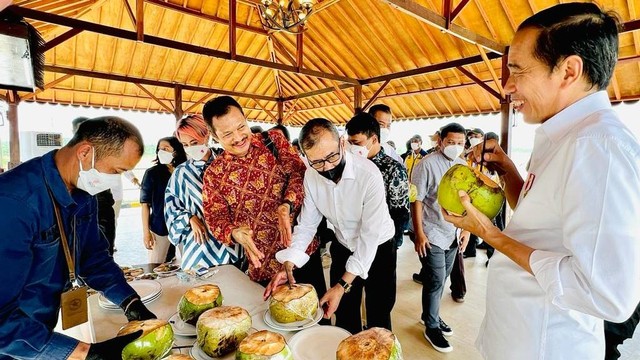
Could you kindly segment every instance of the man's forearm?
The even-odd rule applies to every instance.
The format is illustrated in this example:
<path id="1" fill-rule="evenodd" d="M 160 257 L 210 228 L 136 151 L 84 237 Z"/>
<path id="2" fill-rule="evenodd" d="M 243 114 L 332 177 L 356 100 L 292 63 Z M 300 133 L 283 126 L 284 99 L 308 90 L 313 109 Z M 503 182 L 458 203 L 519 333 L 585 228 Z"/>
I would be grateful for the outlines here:
<path id="1" fill-rule="evenodd" d="M 422 203 L 417 200 L 412 203 L 411 204 L 411 215 L 414 232 L 414 233 L 419 234 L 423 233 L 422 222 Z"/>
<path id="2" fill-rule="evenodd" d="M 90 346 L 91 345 L 82 342 L 81 341 L 70 355 L 68 359 L 69 360 L 83 360 L 87 357 Z"/>
<path id="3" fill-rule="evenodd" d="M 479 236 L 490 245 L 513 261 L 528 272 L 533 274 L 530 264 L 530 257 L 535 249 L 531 248 L 504 234 L 499 229 L 494 227 L 488 232 Z"/>
<path id="4" fill-rule="evenodd" d="M 505 184 L 505 194 L 509 205 L 513 210 L 516 207 L 524 182 L 522 178 L 515 167 L 508 171 L 501 177 Z"/>

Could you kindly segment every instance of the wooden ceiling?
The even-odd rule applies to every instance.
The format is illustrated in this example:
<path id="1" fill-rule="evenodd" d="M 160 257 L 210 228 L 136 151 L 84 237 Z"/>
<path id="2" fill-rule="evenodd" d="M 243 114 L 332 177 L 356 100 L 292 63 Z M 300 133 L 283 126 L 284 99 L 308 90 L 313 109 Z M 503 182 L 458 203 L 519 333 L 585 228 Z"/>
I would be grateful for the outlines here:
<path id="1" fill-rule="evenodd" d="M 381 103 L 389 105 L 397 119 L 425 118 L 499 111 L 504 92 L 500 85 L 502 70 L 501 56 L 520 22 L 538 11 L 563 1 L 535 0 L 334 0 L 315 1 L 316 13 L 310 17 L 303 35 L 267 32 L 261 25 L 256 0 L 17 0 L 13 8 L 36 26 L 47 40 L 45 88 L 33 94 L 18 93 L 22 100 L 173 113 L 177 116 L 201 111 L 203 102 L 220 94 L 231 94 L 241 103 L 249 120 L 275 122 L 281 117 L 286 125 L 301 125 L 313 117 L 325 117 L 342 124 L 351 117 L 355 107 Z M 606 8 L 615 10 L 628 31 L 620 35 L 620 61 L 609 90 L 612 100 L 638 99 L 640 93 L 640 31 L 632 31 L 639 27 L 640 0 L 605 0 L 598 2 Z M 235 8 L 235 16 L 230 14 L 229 8 Z"/>

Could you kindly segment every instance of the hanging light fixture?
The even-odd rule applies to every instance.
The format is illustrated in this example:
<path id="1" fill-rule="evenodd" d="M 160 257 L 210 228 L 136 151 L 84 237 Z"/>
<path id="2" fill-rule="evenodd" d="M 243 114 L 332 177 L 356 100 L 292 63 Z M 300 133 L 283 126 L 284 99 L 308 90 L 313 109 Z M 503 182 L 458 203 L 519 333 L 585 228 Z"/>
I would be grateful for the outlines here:
<path id="1" fill-rule="evenodd" d="M 263 0 L 258 4 L 261 14 L 261 21 L 264 27 L 276 31 L 283 31 L 294 34 L 303 32 L 305 23 L 308 18 L 313 12 L 313 0 Z"/>

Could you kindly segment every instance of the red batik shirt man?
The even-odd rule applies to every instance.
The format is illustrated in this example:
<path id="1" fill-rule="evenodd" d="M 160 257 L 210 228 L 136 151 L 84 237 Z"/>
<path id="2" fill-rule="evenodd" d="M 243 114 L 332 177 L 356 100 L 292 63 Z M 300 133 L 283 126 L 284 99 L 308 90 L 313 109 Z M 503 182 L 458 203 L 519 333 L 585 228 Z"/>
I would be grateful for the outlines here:
<path id="1" fill-rule="evenodd" d="M 223 96 L 207 102 L 203 112 L 206 122 L 211 125 L 215 139 L 226 149 L 210 166 L 204 174 L 203 203 L 206 223 L 215 237 L 226 245 L 241 244 L 249 261 L 249 275 L 252 280 L 258 282 L 268 282 L 282 267 L 275 258 L 275 253 L 287 247 L 291 240 L 291 224 L 295 215 L 299 212 L 304 197 L 303 180 L 306 168 L 295 150 L 280 132 L 270 131 L 265 134 L 252 134 L 240 106 L 231 97 Z M 316 239 L 307 250 L 309 256 L 316 251 L 318 244 Z M 322 272 L 321 268 L 315 272 Z"/>

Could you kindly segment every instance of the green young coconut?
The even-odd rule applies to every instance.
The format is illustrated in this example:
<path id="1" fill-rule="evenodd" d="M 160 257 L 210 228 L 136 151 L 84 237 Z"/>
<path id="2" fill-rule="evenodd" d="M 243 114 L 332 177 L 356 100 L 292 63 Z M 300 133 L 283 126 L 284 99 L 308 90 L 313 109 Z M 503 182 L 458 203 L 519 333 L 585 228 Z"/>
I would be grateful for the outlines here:
<path id="1" fill-rule="evenodd" d="M 171 355 L 161 360 L 195 360 L 190 355 L 184 354 L 171 354 Z"/>
<path id="2" fill-rule="evenodd" d="M 195 326 L 200 315 L 205 311 L 209 309 L 221 306 L 223 301 L 223 297 L 219 288 L 217 285 L 209 284 L 204 284 L 187 290 L 180 300 L 177 307 L 178 313 L 181 320 L 187 323 Z"/>
<path id="3" fill-rule="evenodd" d="M 493 219 L 500 211 L 505 200 L 504 192 L 501 187 L 488 177 L 477 170 L 465 165 L 460 164 L 456 164 L 445 173 L 438 186 L 437 199 L 440 206 L 451 213 L 458 215 L 464 214 L 465 210 L 459 198 L 458 191 L 463 190 L 468 194 L 474 207 L 491 219 Z"/>
<path id="4" fill-rule="evenodd" d="M 159 359 L 169 351 L 173 344 L 173 332 L 172 328 L 167 321 L 155 319 L 142 321 L 132 321 L 127 324 L 118 332 L 118 336 L 126 335 L 135 332 L 139 330 L 143 330 L 143 334 L 137 339 L 125 346 L 122 351 L 122 360 L 155 360 Z"/>
<path id="5" fill-rule="evenodd" d="M 336 354 L 336 360 L 403 360 L 402 351 L 401 346 L 396 336 L 390 331 L 383 328 L 375 327 L 351 336 L 343 340 L 339 345 Z"/>
<path id="6" fill-rule="evenodd" d="M 279 334 L 265 330 L 263 330 L 250 335 L 241 342 L 235 356 L 235 360 L 293 360 L 293 356 L 291 350 L 287 345 L 283 336 Z"/>
<path id="7" fill-rule="evenodd" d="M 229 353 L 237 349 L 239 345 L 247 336 L 252 324 L 251 316 L 246 310 L 239 307 L 231 306 L 220 306 L 206 311 L 200 315 L 196 325 L 197 337 L 197 343 L 205 354 L 212 357 L 219 357 Z"/>
<path id="8" fill-rule="evenodd" d="M 271 296 L 269 307 L 270 315 L 276 321 L 280 323 L 290 323 L 314 318 L 318 309 L 318 296 L 313 286 L 308 284 L 294 284 L 290 289 L 288 285 L 278 286 Z"/>

